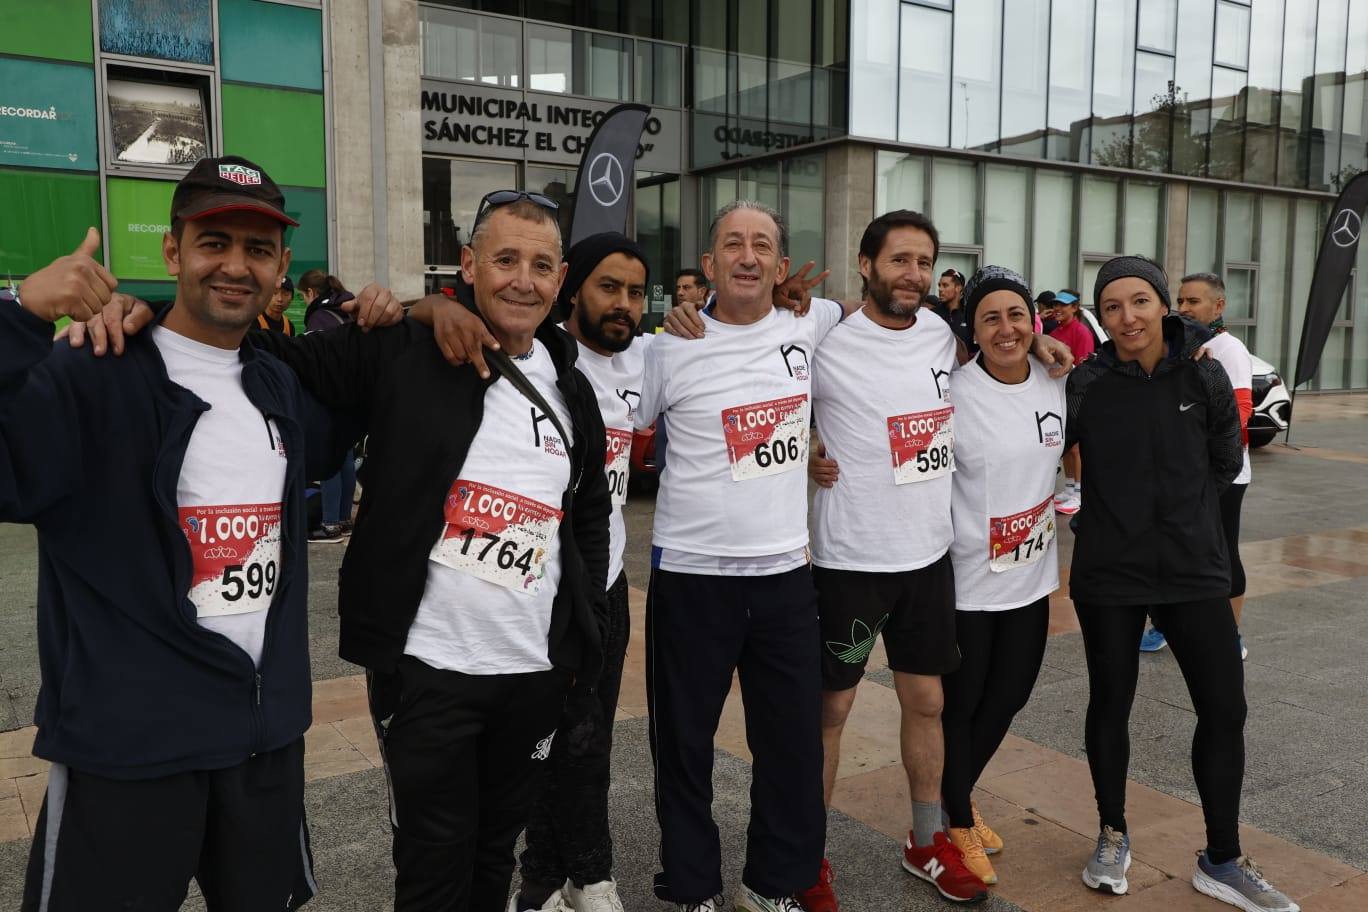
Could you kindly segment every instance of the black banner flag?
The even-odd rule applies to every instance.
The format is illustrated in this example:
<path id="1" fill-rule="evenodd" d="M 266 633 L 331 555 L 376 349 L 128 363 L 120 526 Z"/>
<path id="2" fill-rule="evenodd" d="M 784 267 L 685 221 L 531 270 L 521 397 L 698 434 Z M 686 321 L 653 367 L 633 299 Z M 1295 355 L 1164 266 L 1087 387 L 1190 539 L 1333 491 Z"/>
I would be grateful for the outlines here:
<path id="1" fill-rule="evenodd" d="M 1310 289 L 1296 364 L 1294 388 L 1311 379 L 1316 374 L 1325 344 L 1340 308 L 1351 272 L 1355 265 L 1364 212 L 1368 205 L 1368 173 L 1360 173 L 1349 182 L 1335 203 L 1323 237 Z"/>
<path id="2" fill-rule="evenodd" d="M 586 236 L 608 231 L 626 233 L 635 182 L 635 164 L 638 145 L 650 111 L 649 107 L 638 104 L 622 104 L 611 109 L 596 126 L 581 159 L 576 185 L 573 213 L 567 249 Z"/>

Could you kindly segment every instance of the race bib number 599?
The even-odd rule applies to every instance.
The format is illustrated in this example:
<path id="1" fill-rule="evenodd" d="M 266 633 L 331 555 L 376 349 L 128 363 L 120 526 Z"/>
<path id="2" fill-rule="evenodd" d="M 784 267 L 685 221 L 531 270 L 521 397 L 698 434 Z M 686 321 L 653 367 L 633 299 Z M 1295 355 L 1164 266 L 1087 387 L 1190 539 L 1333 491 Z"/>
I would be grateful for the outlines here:
<path id="1" fill-rule="evenodd" d="M 900 485 L 937 478 L 953 471 L 954 465 L 953 440 L 953 407 L 896 416 L 887 419 L 889 440 L 895 484 Z"/>
<path id="2" fill-rule="evenodd" d="M 724 409 L 721 416 L 733 481 L 742 481 L 786 472 L 805 467 L 808 459 L 809 431 L 809 407 L 807 394 Z"/>
<path id="3" fill-rule="evenodd" d="M 452 485 L 444 506 L 446 527 L 429 556 L 432 560 L 497 585 L 530 595 L 538 595 L 544 582 L 545 561 L 554 543 L 563 514 L 556 508 L 516 493 L 467 479 L 458 479 Z"/>
<path id="4" fill-rule="evenodd" d="M 1055 539 L 1056 531 L 1052 496 L 1033 508 L 1006 517 L 990 517 L 989 525 L 990 571 L 1002 572 L 1032 564 L 1041 559 Z"/>
<path id="5" fill-rule="evenodd" d="M 192 556 L 192 577 L 189 596 L 199 618 L 250 613 L 268 609 L 280 575 L 281 543 L 281 504 L 273 503 L 180 507 L 179 521 Z"/>

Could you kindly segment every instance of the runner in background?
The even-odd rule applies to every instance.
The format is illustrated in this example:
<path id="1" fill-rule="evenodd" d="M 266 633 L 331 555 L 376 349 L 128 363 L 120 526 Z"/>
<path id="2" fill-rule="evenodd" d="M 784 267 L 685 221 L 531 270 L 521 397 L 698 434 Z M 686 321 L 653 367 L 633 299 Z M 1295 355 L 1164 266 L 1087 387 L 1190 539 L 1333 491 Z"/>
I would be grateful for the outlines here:
<path id="1" fill-rule="evenodd" d="M 1230 381 L 1219 364 L 1191 359 L 1206 337 L 1205 327 L 1171 314 L 1167 279 L 1159 265 L 1142 257 L 1118 257 L 1102 265 L 1093 294 L 1110 342 L 1069 376 L 1066 444 L 1080 444 L 1089 502 L 1078 515 L 1070 582 L 1087 660 L 1090 693 L 1085 728 L 1086 749 L 1097 798 L 1100 834 L 1081 877 L 1088 886 L 1125 894 L 1131 855 L 1125 812 L 1130 716 L 1138 675 L 1138 643 L 1148 612 L 1164 630 L 1182 671 L 1197 718 L 1191 752 L 1193 773 L 1206 824 L 1206 848 L 1199 853 L 1192 884 L 1201 892 L 1246 910 L 1293 912 L 1299 907 L 1271 886 L 1241 850 L 1238 821 L 1245 755 L 1243 733 L 1247 711 L 1237 631 L 1229 600 L 1231 577 L 1218 500 L 1242 469 L 1239 414 Z"/>
<path id="2" fill-rule="evenodd" d="M 281 332 L 289 337 L 295 335 L 295 329 L 291 320 L 286 315 L 286 311 L 293 299 L 294 286 L 288 275 L 282 276 L 279 286 L 272 295 L 266 309 L 258 318 L 257 325 L 259 329 Z"/>
<path id="3" fill-rule="evenodd" d="M 1003 267 L 989 266 L 978 270 L 965 288 L 966 321 L 974 328 L 979 355 L 954 375 L 956 453 L 952 503 L 954 539 L 949 550 L 954 566 L 959 669 L 943 677 L 945 760 L 942 790 L 953 844 L 962 851 L 967 866 L 988 885 L 998 880 L 988 856 L 1003 849 L 1002 839 L 984 822 L 970 794 L 1031 693 L 1043 658 L 1049 623 L 1049 596 L 1059 585 L 1053 495 L 1056 471 L 1064 443 L 1064 380 L 1049 377 L 1043 365 L 1029 354 L 1033 334 L 1030 290 L 1021 276 Z"/>
<path id="4" fill-rule="evenodd" d="M 1095 347 L 1094 337 L 1080 313 L 1081 305 L 1078 296 L 1068 291 L 1061 291 L 1054 296 L 1053 314 L 1057 325 L 1049 334 L 1068 345 L 1077 365 L 1093 355 Z M 1063 465 L 1065 488 L 1054 500 L 1054 507 L 1061 514 L 1070 515 L 1077 513 L 1081 506 L 1081 464 L 1076 446 L 1071 448 L 1063 455 Z"/>
<path id="5" fill-rule="evenodd" d="M 1224 282 L 1218 275 L 1211 273 L 1197 273 L 1182 277 L 1178 302 L 1180 313 L 1207 327 L 1214 334 L 1206 347 L 1214 358 L 1224 367 L 1234 389 L 1240 417 L 1243 452 L 1243 466 L 1240 473 L 1221 498 L 1222 519 L 1231 565 L 1231 604 L 1237 627 L 1240 623 L 1246 587 L 1246 578 L 1239 552 L 1240 517 L 1243 499 L 1252 477 L 1248 445 L 1248 422 L 1253 410 L 1252 395 L 1252 364 L 1248 350 L 1242 342 L 1226 330 L 1222 316 L 1226 303 Z M 1162 631 L 1152 623 L 1142 638 L 1140 648 L 1144 652 L 1158 652 L 1168 645 Z M 1247 659 L 1248 651 L 1240 636 L 1239 645 L 1242 659 Z"/>

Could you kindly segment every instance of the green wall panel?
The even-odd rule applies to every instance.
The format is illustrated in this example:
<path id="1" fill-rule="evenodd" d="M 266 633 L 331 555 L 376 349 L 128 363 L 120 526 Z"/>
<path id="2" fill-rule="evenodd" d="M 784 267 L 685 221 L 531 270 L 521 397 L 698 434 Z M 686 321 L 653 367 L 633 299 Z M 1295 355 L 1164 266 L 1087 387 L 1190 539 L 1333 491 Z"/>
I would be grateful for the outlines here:
<path id="1" fill-rule="evenodd" d="M 94 171 L 98 169 L 94 72 L 91 67 L 63 63 L 0 57 L 0 165 Z"/>
<path id="2" fill-rule="evenodd" d="M 328 245 L 326 192 L 321 190 L 300 188 L 282 188 L 286 201 L 286 212 L 301 224 L 298 228 L 287 228 L 286 243 L 292 250 L 291 277 L 296 278 L 305 271 L 315 268 L 328 269 Z"/>
<path id="3" fill-rule="evenodd" d="M 322 91 L 321 11 L 254 0 L 219 0 L 220 56 L 223 80 L 285 86 L 318 91 Z"/>
<path id="4" fill-rule="evenodd" d="M 14 0 L 1 4 L 0 53 L 41 57 L 89 63 L 93 62 L 93 30 L 90 0 Z"/>
<path id="5" fill-rule="evenodd" d="M 222 87 L 222 119 L 225 154 L 242 156 L 261 165 L 278 185 L 286 185 L 320 188 L 325 186 L 324 123 L 323 96 L 319 94 L 224 83 Z"/>
<path id="6" fill-rule="evenodd" d="M 107 186 L 110 258 L 110 269 L 119 280 L 167 280 L 167 273 L 161 251 L 163 235 L 169 228 L 171 199 L 175 186 L 174 182 L 109 178 Z"/>
<path id="7" fill-rule="evenodd" d="M 88 227 L 100 227 L 98 178 L 93 175 L 7 169 L 0 168 L 0 277 L 26 275 L 46 265 L 57 257 L 70 253 L 81 243 Z"/>

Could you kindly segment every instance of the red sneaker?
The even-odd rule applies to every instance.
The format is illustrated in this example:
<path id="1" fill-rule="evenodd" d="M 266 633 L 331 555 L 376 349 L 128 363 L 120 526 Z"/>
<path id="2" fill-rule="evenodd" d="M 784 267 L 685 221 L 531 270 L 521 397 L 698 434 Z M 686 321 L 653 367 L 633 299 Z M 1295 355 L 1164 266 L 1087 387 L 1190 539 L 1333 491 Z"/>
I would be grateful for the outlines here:
<path id="1" fill-rule="evenodd" d="M 802 906 L 806 912 L 839 912 L 840 907 L 832 885 L 834 878 L 829 861 L 823 858 L 818 880 L 813 886 L 797 892 L 794 897 Z"/>
<path id="2" fill-rule="evenodd" d="M 979 902 L 985 900 L 988 895 L 984 882 L 966 867 L 961 851 L 941 831 L 935 834 L 933 845 L 924 848 L 916 845 L 910 832 L 904 850 L 903 868 L 908 872 L 931 883 L 945 899 L 957 902 Z"/>

